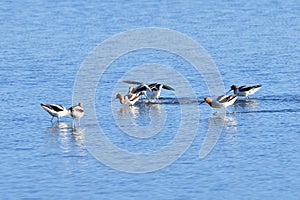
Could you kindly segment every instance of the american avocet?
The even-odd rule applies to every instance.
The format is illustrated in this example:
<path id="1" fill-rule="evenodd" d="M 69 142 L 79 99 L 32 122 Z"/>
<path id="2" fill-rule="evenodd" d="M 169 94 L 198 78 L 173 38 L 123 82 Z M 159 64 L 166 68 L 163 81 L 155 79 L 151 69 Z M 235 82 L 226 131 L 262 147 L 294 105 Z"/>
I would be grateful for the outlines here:
<path id="1" fill-rule="evenodd" d="M 139 99 L 142 93 L 140 92 L 136 92 L 138 93 L 131 93 L 124 96 L 120 93 L 117 94 L 116 97 L 117 98 L 119 99 L 121 104 L 127 104 L 134 105 Z"/>
<path id="2" fill-rule="evenodd" d="M 133 93 L 140 92 L 148 98 L 153 99 L 157 99 L 159 98 L 161 94 L 161 90 L 163 89 L 170 90 L 174 91 L 175 90 L 171 87 L 167 85 L 158 83 L 146 84 L 141 82 L 133 81 L 124 80 L 123 82 L 130 84 L 136 84 L 138 85 L 136 88 L 130 87 L 129 92 Z"/>
<path id="3" fill-rule="evenodd" d="M 74 127 L 75 121 L 76 118 L 78 123 L 78 126 L 80 126 L 80 119 L 84 114 L 83 104 L 81 102 L 77 105 L 73 106 L 68 109 L 69 110 L 71 111 L 72 121 L 72 127 Z"/>
<path id="4" fill-rule="evenodd" d="M 230 90 L 226 93 L 228 93 L 233 90 L 235 95 L 236 93 L 239 96 L 245 96 L 248 100 L 249 98 L 249 96 L 253 94 L 259 90 L 262 86 L 263 85 L 247 86 L 242 86 L 238 87 L 237 85 L 232 85 Z"/>
<path id="5" fill-rule="evenodd" d="M 51 121 L 52 123 L 54 116 L 55 118 L 56 116 L 58 123 L 60 118 L 68 115 L 72 113 L 71 112 L 70 110 L 65 108 L 65 107 L 61 105 L 51 104 L 45 104 L 41 103 L 40 105 L 41 105 L 43 109 L 49 113 L 52 117 Z"/>
<path id="6" fill-rule="evenodd" d="M 216 108 L 224 108 L 227 112 L 231 113 L 227 110 L 227 107 L 233 104 L 237 99 L 238 95 L 234 94 L 228 96 L 224 95 L 220 96 L 215 100 L 213 100 L 209 97 L 204 98 L 204 102 L 203 100 L 200 104 L 204 103 L 205 102 L 211 106 L 211 107 Z"/>

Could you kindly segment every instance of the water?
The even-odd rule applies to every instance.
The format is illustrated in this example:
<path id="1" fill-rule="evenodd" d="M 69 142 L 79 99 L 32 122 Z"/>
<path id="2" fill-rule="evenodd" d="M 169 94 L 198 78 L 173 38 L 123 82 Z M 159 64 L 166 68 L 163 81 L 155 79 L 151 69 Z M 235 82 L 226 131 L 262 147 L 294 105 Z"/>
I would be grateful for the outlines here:
<path id="1" fill-rule="evenodd" d="M 299 2 L 290 0 L 282 2 L 276 1 L 255 2 L 251 1 L 231 2 L 227 1 L 201 2 L 174 1 L 170 2 L 136 1 L 122 3 L 111 1 L 96 2 L 70 1 L 59 2 L 51 1 L 25 1 L 21 3 L 6 1 L 0 3 L 1 30 L 0 35 L 1 52 L 0 57 L 1 107 L 0 120 L 1 134 L 0 152 L 1 166 L 0 193 L 1 199 L 63 198 L 104 199 L 130 199 L 134 198 L 157 199 L 299 199 L 299 143 L 300 84 L 299 77 Z M 251 101 L 240 100 L 229 109 L 237 112 L 224 118 L 204 104 L 200 106 L 191 96 L 186 97 L 181 105 L 174 103 L 184 81 L 178 78 L 167 84 L 175 88 L 177 93 L 163 91 L 161 104 L 144 104 L 131 108 L 120 106 L 114 98 L 116 92 L 126 93 L 128 85 L 118 82 L 126 77 L 125 73 L 135 68 L 129 76 L 136 75 L 136 80 L 161 81 L 168 80 L 168 74 L 149 75 L 138 71 L 140 65 L 154 64 L 173 67 L 188 81 L 199 100 L 208 95 L 208 90 L 202 77 L 193 70 L 188 62 L 177 55 L 157 50 L 146 50 L 128 53 L 112 63 L 97 88 L 95 98 L 95 113 L 99 124 L 89 123 L 91 113 L 86 113 L 80 129 L 72 132 L 70 116 L 62 119 L 62 123 L 51 125 L 49 115 L 40 107 L 40 103 L 58 103 L 68 106 L 72 104 L 73 87 L 81 64 L 98 44 L 118 33 L 142 27 L 157 27 L 168 28 L 182 33 L 198 42 L 208 52 L 218 68 L 226 88 L 233 84 L 262 84 L 263 88 L 253 96 Z M 153 172 L 135 174 L 118 171 L 95 159 L 94 152 L 86 147 L 98 125 L 102 127 L 108 139 L 120 148 L 132 152 L 150 154 L 163 148 L 175 140 L 178 148 L 167 151 L 175 161 L 169 165 Z M 199 152 L 205 140 L 214 142 L 214 136 L 207 134 L 208 128 L 216 129 L 225 125 L 215 145 L 204 159 L 199 159 Z M 187 125 L 186 134 L 176 140 L 181 117 L 181 108 L 199 124 L 196 130 L 194 121 Z M 147 166 L 166 162 L 170 157 L 153 157 L 157 160 L 145 160 Z M 140 128 L 150 129 L 154 122 L 163 124 L 153 132 L 146 131 L 144 136 Z M 113 163 L 118 166 L 131 165 L 125 158 Z M 103 143 L 95 143 L 99 154 L 104 148 Z M 133 128 L 136 132 L 122 132 L 119 128 Z M 88 106 L 89 97 L 82 97 L 84 104 Z M 191 115 L 199 109 L 200 115 Z M 120 127 L 115 124 L 115 120 L 121 123 Z"/>

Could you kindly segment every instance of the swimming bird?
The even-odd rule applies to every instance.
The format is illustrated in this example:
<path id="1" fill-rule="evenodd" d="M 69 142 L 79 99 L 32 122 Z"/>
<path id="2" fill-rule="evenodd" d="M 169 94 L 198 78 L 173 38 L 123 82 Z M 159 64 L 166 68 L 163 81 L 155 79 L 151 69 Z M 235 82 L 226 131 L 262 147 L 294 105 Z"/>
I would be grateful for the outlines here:
<path id="1" fill-rule="evenodd" d="M 72 118 L 72 127 L 74 127 L 75 123 L 74 124 L 76 118 L 78 123 L 78 126 L 80 126 L 80 119 L 84 114 L 83 104 L 80 101 L 78 105 L 75 105 L 69 108 L 68 110 L 70 110 Z"/>
<path id="2" fill-rule="evenodd" d="M 134 105 L 139 99 L 142 93 L 140 92 L 136 92 L 138 93 L 130 93 L 124 96 L 120 93 L 117 94 L 116 97 L 117 98 L 119 99 L 121 104 L 127 104 Z"/>
<path id="3" fill-rule="evenodd" d="M 65 108 L 64 106 L 55 104 L 45 104 L 41 103 L 40 105 L 41 105 L 43 109 L 49 113 L 52 117 L 51 122 L 52 122 L 54 117 L 58 118 L 57 119 L 57 122 L 59 122 L 60 118 L 68 115 L 72 113 L 71 112 L 70 110 Z"/>
<path id="4" fill-rule="evenodd" d="M 131 87 L 129 88 L 129 92 L 132 93 L 142 92 L 142 94 L 146 96 L 149 99 L 157 99 L 160 97 L 162 89 L 164 89 L 173 91 L 175 90 L 171 87 L 167 85 L 158 83 L 146 84 L 141 82 L 124 80 L 123 82 L 130 84 L 134 84 L 139 85 L 135 88 Z"/>
<path id="5" fill-rule="evenodd" d="M 213 100 L 209 97 L 204 98 L 204 101 L 200 102 L 200 104 L 204 103 L 205 102 L 211 106 L 211 107 L 216 108 L 224 108 L 227 112 L 231 113 L 227 110 L 227 107 L 233 104 L 237 99 L 238 95 L 237 94 L 234 94 L 230 95 L 227 96 L 225 95 L 220 96 L 215 100 Z"/>
<path id="6" fill-rule="evenodd" d="M 249 96 L 257 92 L 262 86 L 263 85 L 247 86 L 242 86 L 238 87 L 237 85 L 232 85 L 230 89 L 226 94 L 233 90 L 235 95 L 236 93 L 239 96 L 245 96 L 248 100 L 249 98 Z"/>

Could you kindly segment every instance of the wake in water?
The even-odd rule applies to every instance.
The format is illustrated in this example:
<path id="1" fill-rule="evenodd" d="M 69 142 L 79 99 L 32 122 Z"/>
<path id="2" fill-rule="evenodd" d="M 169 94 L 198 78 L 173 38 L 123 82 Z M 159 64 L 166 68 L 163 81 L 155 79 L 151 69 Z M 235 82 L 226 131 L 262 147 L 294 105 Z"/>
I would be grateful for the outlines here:
<path id="1" fill-rule="evenodd" d="M 233 105 L 235 109 L 234 113 L 240 114 L 241 113 L 278 113 L 282 112 L 289 113 L 295 113 L 300 112 L 300 97 L 296 96 L 286 97 L 287 96 L 282 97 L 274 96 L 265 96 L 265 97 L 249 99 L 238 99 Z M 203 98 L 203 97 L 198 98 L 198 99 L 186 97 L 182 98 L 162 97 L 161 97 L 157 100 L 140 99 L 142 100 L 136 104 L 139 106 L 141 106 L 145 104 L 155 104 L 178 105 L 178 104 L 182 105 L 186 105 L 195 104 L 200 105 Z M 259 108 L 259 104 L 262 104 L 260 103 L 270 104 L 270 106 L 266 106 L 272 108 L 275 104 L 276 108 L 276 109 L 251 110 L 252 109 L 254 109 Z M 289 108 L 289 104 L 287 102 L 291 103 L 295 107 Z"/>
<path id="2" fill-rule="evenodd" d="M 156 100 L 155 98 L 154 100 L 142 99 L 142 101 L 137 103 L 156 104 L 197 104 L 199 103 L 198 99 L 192 98 L 176 98 L 166 97 L 162 97 Z"/>

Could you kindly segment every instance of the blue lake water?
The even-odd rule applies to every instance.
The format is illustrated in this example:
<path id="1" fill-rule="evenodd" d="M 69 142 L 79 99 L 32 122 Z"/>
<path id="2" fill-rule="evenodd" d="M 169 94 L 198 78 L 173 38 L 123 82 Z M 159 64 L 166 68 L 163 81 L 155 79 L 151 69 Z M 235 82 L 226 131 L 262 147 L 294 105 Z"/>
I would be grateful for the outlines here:
<path id="1" fill-rule="evenodd" d="M 300 21 L 298 1 L 215 1 L 211 2 L 189 1 L 133 1 L 129 2 L 109 1 L 25 1 L 21 2 L 0 1 L 0 44 L 1 48 L 0 59 L 1 106 L 0 119 L 1 134 L 0 153 L 0 199 L 191 199 L 299 199 L 300 179 L 300 122 L 300 51 L 299 47 Z M 87 95 L 85 90 L 74 94 L 77 79 L 87 88 L 92 87 L 94 74 L 87 71 L 87 76 L 77 76 L 84 63 L 99 44 L 119 33 L 147 27 L 155 27 L 180 33 L 201 45 L 213 61 L 227 90 L 233 84 L 243 85 L 262 84 L 262 88 L 247 101 L 240 99 L 228 109 L 236 113 L 224 116 L 221 111 L 217 112 L 206 104 L 199 105 L 199 101 L 210 94 L 204 79 L 187 60 L 179 55 L 159 49 L 142 49 L 129 52 L 114 60 L 95 84 L 94 96 Z M 158 103 L 141 103 L 133 107 L 121 106 L 115 98 L 116 92 L 126 93 L 129 85 L 121 82 L 124 78 L 148 82 L 162 82 L 173 87 L 176 92 L 164 91 Z M 71 117 L 62 118 L 59 124 L 50 122 L 51 117 L 40 107 L 40 103 L 57 103 L 69 107 L 80 99 L 87 110 L 78 130 L 71 130 Z M 119 48 L 105 50 L 108 55 L 97 55 L 109 59 Z M 111 150 L 108 144 L 113 144 L 116 148 Z M 157 36 L 149 39 L 156 42 Z M 104 133 L 99 135 L 99 126 Z M 189 86 L 193 93 L 188 93 Z"/>

